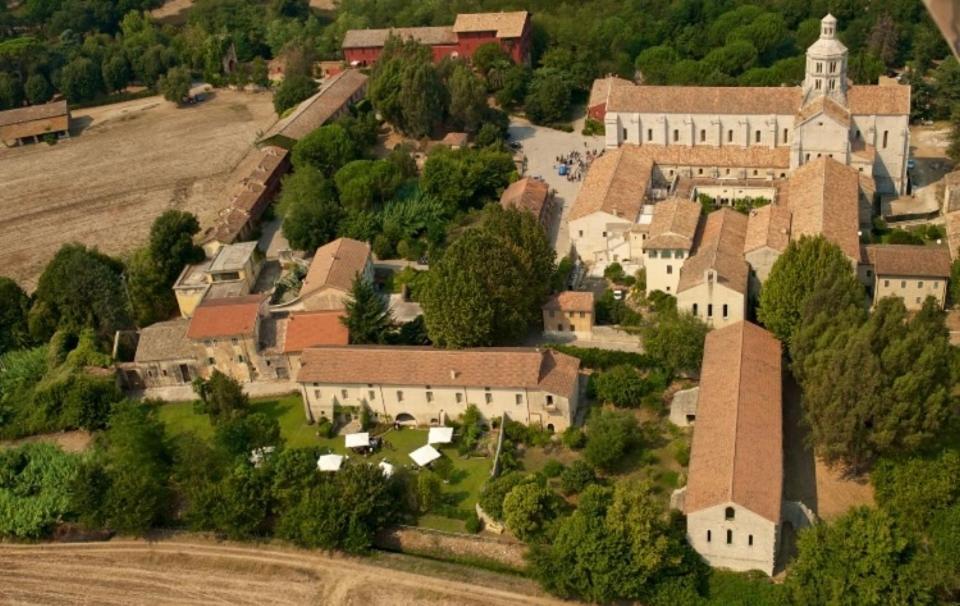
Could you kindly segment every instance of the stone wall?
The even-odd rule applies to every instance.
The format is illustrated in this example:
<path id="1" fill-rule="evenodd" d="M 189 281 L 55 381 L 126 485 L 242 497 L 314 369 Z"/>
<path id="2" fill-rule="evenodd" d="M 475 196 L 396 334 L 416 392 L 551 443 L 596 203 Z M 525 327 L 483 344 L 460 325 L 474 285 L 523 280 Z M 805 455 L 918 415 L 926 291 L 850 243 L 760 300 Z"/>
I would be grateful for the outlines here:
<path id="1" fill-rule="evenodd" d="M 526 548 L 523 544 L 490 537 L 445 532 L 421 528 L 402 526 L 383 531 L 376 536 L 375 545 L 382 549 L 449 560 L 486 560 L 496 564 L 520 570 L 527 566 L 523 556 Z"/>

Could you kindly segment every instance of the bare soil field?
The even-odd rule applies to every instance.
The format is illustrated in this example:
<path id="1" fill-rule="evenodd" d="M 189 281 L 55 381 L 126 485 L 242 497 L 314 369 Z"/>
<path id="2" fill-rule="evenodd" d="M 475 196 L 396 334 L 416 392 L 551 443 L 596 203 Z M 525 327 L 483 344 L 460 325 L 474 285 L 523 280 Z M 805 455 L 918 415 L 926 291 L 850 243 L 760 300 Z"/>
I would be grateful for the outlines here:
<path id="1" fill-rule="evenodd" d="M 0 601 L 4 604 L 177 604 L 290 605 L 295 604 L 411 606 L 415 604 L 459 606 L 571 604 L 544 596 L 531 581 L 467 568 L 388 555 L 367 560 L 286 548 L 218 543 L 190 537 L 152 542 L 120 539 L 102 543 L 22 545 L 0 545 Z"/>
<path id="2" fill-rule="evenodd" d="M 29 443 L 50 443 L 58 446 L 66 452 L 77 453 L 85 451 L 93 441 L 93 435 L 89 432 L 82 430 L 73 430 L 54 433 L 42 434 L 14 440 L 0 441 L 0 449 L 7 448 L 14 448 Z"/>
<path id="3" fill-rule="evenodd" d="M 78 241 L 114 255 L 125 254 L 144 243 L 153 219 L 165 210 L 175 208 L 196 213 L 203 227 L 209 225 L 228 200 L 229 186 L 236 178 L 234 171 L 251 149 L 258 132 L 266 129 L 276 120 L 270 94 L 217 90 L 200 105 L 178 108 L 158 96 L 77 111 L 73 115 L 73 137 L 52 146 L 44 144 L 0 149 L 0 272 L 32 291 L 44 266 L 64 242 Z"/>

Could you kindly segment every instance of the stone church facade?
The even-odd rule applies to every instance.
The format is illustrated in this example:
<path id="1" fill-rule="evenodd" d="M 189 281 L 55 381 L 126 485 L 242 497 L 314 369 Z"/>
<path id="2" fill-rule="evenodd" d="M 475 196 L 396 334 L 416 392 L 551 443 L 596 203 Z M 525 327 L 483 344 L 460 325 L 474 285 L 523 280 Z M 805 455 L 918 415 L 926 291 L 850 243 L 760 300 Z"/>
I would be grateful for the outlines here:
<path id="1" fill-rule="evenodd" d="M 806 51 L 806 77 L 800 87 L 710 87 L 621 85 L 608 89 L 604 117 L 607 148 L 615 148 L 623 144 L 743 149 L 759 148 L 789 154 L 790 171 L 815 158 L 828 157 L 855 168 L 875 181 L 877 191 L 882 194 L 901 195 L 906 193 L 909 138 L 910 87 L 902 85 L 852 85 L 847 78 L 848 50 L 836 37 L 836 19 L 828 14 L 821 22 L 820 38 Z M 783 168 L 771 165 L 766 171 L 769 178 L 778 177 Z"/>

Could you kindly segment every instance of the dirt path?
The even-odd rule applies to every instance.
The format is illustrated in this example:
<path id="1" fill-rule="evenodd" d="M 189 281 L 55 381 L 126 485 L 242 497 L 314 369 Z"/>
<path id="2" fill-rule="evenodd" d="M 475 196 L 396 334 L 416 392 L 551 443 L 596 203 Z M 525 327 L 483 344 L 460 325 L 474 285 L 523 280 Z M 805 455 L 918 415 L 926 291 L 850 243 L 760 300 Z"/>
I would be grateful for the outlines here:
<path id="1" fill-rule="evenodd" d="M 102 543 L 23 545 L 0 545 L 0 604 L 180 604 L 286 605 L 291 604 L 381 605 L 402 606 L 417 604 L 463 606 L 530 604 L 534 605 L 570 604 L 542 595 L 530 581 L 462 567 L 439 575 L 421 573 L 417 561 L 393 562 L 391 556 L 367 560 L 280 547 L 214 543 L 198 538 L 178 538 L 157 542 L 123 539 Z M 435 569 L 447 566 L 428 562 L 422 565 Z"/>
<path id="2" fill-rule="evenodd" d="M 14 448 L 29 443 L 51 443 L 57 445 L 66 452 L 77 453 L 85 451 L 93 441 L 93 437 L 91 433 L 81 430 L 74 430 L 54 433 L 42 434 L 14 440 L 0 441 L 0 449 L 7 448 Z"/>

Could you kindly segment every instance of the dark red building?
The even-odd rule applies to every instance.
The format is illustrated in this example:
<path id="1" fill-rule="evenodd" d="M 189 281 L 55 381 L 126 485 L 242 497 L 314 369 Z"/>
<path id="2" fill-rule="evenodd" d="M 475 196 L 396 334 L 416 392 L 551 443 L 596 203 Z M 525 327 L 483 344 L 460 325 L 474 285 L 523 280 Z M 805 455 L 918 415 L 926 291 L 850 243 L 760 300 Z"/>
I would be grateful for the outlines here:
<path id="1" fill-rule="evenodd" d="M 531 39 L 530 14 L 526 11 L 515 12 L 459 14 L 453 26 L 350 30 L 346 32 L 342 46 L 345 61 L 352 66 L 366 66 L 375 62 L 388 38 L 392 35 L 405 39 L 413 39 L 432 48 L 434 60 L 438 61 L 448 56 L 469 59 L 480 45 L 491 42 L 498 42 L 517 64 L 525 64 L 529 62 Z"/>

